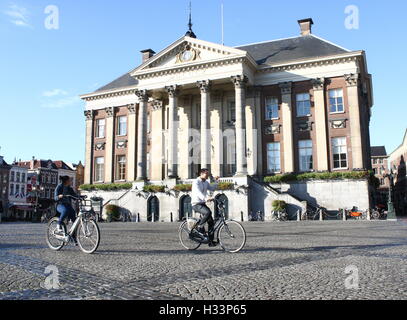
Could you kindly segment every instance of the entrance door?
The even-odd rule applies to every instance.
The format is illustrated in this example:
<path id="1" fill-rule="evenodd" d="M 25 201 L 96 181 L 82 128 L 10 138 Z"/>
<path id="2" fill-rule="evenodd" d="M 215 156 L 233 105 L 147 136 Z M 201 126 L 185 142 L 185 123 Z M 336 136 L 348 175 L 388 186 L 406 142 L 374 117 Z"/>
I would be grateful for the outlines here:
<path id="1" fill-rule="evenodd" d="M 160 216 L 159 200 L 157 197 L 153 197 L 148 200 L 147 222 L 159 222 Z"/>
<path id="2" fill-rule="evenodd" d="M 189 217 L 193 216 L 192 215 L 192 210 L 191 197 L 187 195 L 187 196 L 182 197 L 180 203 L 180 215 L 179 217 L 180 221 L 184 221 L 182 220 L 188 216 Z"/>

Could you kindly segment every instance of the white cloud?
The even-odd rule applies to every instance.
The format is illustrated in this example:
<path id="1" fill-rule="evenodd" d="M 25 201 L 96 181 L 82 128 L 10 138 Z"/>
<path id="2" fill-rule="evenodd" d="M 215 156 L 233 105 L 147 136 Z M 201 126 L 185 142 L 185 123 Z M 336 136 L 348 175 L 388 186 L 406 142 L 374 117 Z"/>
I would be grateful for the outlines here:
<path id="1" fill-rule="evenodd" d="M 4 13 L 6 15 L 10 18 L 10 22 L 17 26 L 22 27 L 32 27 L 29 23 L 28 17 L 30 14 L 28 10 L 24 7 L 15 4 L 11 4 L 8 8 Z"/>
<path id="2" fill-rule="evenodd" d="M 79 97 L 77 96 L 70 96 L 68 97 L 56 99 L 49 99 L 41 104 L 43 108 L 52 109 L 60 109 L 72 106 L 80 103 L 81 101 Z"/>
<path id="3" fill-rule="evenodd" d="M 51 109 L 60 109 L 78 104 L 82 101 L 81 100 L 78 96 L 71 96 L 66 90 L 60 89 L 55 89 L 51 90 L 44 91 L 41 96 L 43 97 L 41 106 L 44 108 Z"/>
<path id="4" fill-rule="evenodd" d="M 64 96 L 68 94 L 67 92 L 61 89 L 54 89 L 52 90 L 51 90 L 43 92 L 42 96 L 47 97 Z"/>

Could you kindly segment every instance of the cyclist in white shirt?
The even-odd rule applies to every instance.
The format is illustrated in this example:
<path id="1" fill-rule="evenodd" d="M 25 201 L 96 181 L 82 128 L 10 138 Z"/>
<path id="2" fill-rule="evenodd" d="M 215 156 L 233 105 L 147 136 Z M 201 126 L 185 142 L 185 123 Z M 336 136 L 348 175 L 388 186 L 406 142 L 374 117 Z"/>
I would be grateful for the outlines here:
<path id="1" fill-rule="evenodd" d="M 211 185 L 209 181 L 208 181 L 210 174 L 208 169 L 201 169 L 199 177 L 193 182 L 192 191 L 192 205 L 195 212 L 201 213 L 202 217 L 198 224 L 198 230 L 204 237 L 204 227 L 207 222 L 208 224 L 208 228 L 209 246 L 213 247 L 217 245 L 214 241 L 214 225 L 215 225 L 211 210 L 208 208 L 207 203 L 213 201 L 213 198 L 208 197 L 208 191 L 214 192 L 217 188 L 217 184 Z M 218 181 L 220 177 L 215 177 L 216 181 Z"/>

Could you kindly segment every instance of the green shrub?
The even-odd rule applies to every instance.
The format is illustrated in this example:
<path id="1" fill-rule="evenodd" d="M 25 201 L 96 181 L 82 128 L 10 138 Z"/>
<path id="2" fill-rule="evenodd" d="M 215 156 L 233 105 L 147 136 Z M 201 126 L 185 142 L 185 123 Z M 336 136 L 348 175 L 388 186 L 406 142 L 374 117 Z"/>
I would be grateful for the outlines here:
<path id="1" fill-rule="evenodd" d="M 190 192 L 192 189 L 192 184 L 179 184 L 174 187 L 175 192 L 176 191 L 183 192 Z"/>
<path id="2" fill-rule="evenodd" d="M 119 221 L 120 217 L 120 207 L 110 204 L 112 205 L 107 205 L 105 209 L 106 211 L 107 221 L 110 222 L 115 221 Z"/>
<path id="3" fill-rule="evenodd" d="M 355 180 L 367 179 L 370 177 L 370 173 L 366 171 L 346 171 L 344 172 L 315 172 L 296 174 L 291 174 L 293 173 L 288 174 L 269 176 L 264 178 L 264 182 L 272 184 L 275 183 L 286 183 L 299 181 L 320 180 L 346 180 L 344 179 Z"/>
<path id="4" fill-rule="evenodd" d="M 287 203 L 284 201 L 276 200 L 272 202 L 272 206 L 274 212 L 275 211 L 281 212 L 285 210 L 287 206 Z"/>
<path id="5" fill-rule="evenodd" d="M 165 191 L 165 186 L 159 185 L 146 185 L 143 187 L 143 191 L 145 192 L 156 193 L 164 193 Z"/>
<path id="6" fill-rule="evenodd" d="M 235 184 L 226 182 L 222 182 L 218 184 L 218 190 L 225 191 L 230 190 L 234 190 L 234 185 Z"/>
<path id="7" fill-rule="evenodd" d="M 103 191 L 111 191 L 124 190 L 128 190 L 132 189 L 133 185 L 130 183 L 126 183 L 122 184 L 104 184 L 88 185 L 90 184 L 80 186 L 80 190 L 85 191 L 94 191 L 98 190 Z"/>

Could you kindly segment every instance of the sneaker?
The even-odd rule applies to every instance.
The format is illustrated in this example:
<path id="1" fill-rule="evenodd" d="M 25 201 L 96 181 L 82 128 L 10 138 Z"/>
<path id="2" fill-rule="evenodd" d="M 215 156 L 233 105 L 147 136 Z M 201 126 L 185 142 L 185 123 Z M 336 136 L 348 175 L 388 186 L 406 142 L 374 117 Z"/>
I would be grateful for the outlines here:
<path id="1" fill-rule="evenodd" d="M 60 234 L 64 232 L 64 231 L 61 225 L 57 225 L 56 230 L 55 228 L 55 233 Z"/>

